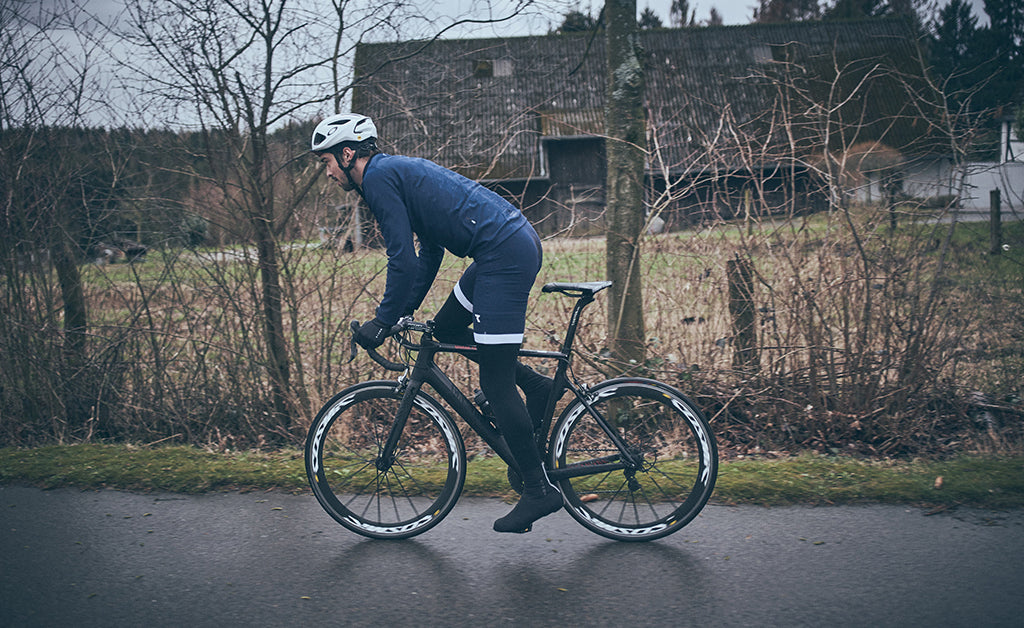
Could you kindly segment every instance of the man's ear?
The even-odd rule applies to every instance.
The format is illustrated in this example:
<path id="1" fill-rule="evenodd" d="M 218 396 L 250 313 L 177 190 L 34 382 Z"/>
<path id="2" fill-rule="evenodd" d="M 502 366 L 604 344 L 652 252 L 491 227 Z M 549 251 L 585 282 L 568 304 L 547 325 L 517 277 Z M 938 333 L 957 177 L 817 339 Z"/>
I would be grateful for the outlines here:
<path id="1" fill-rule="evenodd" d="M 343 147 L 342 152 L 343 162 L 352 165 L 356 154 L 355 150 L 349 147 Z"/>

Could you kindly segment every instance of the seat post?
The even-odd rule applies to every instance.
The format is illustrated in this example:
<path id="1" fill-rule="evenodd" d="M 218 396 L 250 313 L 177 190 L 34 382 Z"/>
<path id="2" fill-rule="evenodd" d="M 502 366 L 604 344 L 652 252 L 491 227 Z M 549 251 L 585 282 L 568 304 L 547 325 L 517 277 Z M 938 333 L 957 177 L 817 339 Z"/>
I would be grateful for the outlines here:
<path id="1" fill-rule="evenodd" d="M 568 283 L 558 282 L 546 284 L 541 288 L 543 293 L 558 292 L 571 296 L 575 296 L 578 300 L 573 310 L 562 346 L 562 353 L 568 355 L 571 350 L 577 330 L 582 311 L 587 305 L 595 300 L 593 295 L 612 285 L 612 281 L 601 281 L 599 282 L 572 282 Z"/>
<path id="2" fill-rule="evenodd" d="M 588 292 L 584 292 L 578 299 L 571 315 L 561 350 L 566 356 L 570 353 L 583 309 L 588 305 L 595 300 L 594 295 Z"/>

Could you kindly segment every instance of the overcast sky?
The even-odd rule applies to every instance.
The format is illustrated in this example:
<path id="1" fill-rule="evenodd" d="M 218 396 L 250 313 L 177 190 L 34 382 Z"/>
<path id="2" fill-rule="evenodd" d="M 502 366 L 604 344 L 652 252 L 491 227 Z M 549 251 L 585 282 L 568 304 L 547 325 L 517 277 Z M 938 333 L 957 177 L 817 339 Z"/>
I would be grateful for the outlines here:
<path id="1" fill-rule="evenodd" d="M 696 9 L 696 18 L 699 23 L 708 20 L 712 8 L 716 8 L 726 25 L 739 25 L 751 23 L 754 7 L 758 5 L 758 0 L 689 0 L 691 11 Z M 513 24 L 504 23 L 496 30 L 501 34 L 518 36 L 543 34 L 561 23 L 562 15 L 556 14 L 543 17 L 526 17 L 516 20 Z M 438 0 L 425 4 L 435 7 L 438 14 L 450 17 L 462 16 L 474 7 L 486 4 L 486 0 Z M 638 13 L 649 7 L 659 16 L 665 26 L 670 26 L 669 9 L 673 0 L 637 0 Z M 565 6 L 578 6 L 580 10 L 597 17 L 603 5 L 603 0 L 579 0 L 575 2 L 569 0 Z M 979 17 L 979 25 L 988 23 L 983 8 L 983 0 L 968 0 L 974 7 L 974 14 Z M 503 3 L 497 0 L 490 4 L 500 8 Z M 944 5 L 950 0 L 938 0 L 939 7 Z M 486 33 L 475 36 L 490 36 Z"/>
<path id="2" fill-rule="evenodd" d="M 691 10 L 696 9 L 698 21 L 707 21 L 712 6 L 716 7 L 726 24 L 749 24 L 755 0 L 690 0 Z M 553 14 L 549 13 L 543 16 L 528 16 L 517 20 L 511 24 L 506 23 L 497 29 L 492 29 L 506 35 L 520 36 L 543 34 L 561 24 L 564 12 Z M 438 0 L 433 4 L 438 14 L 450 17 L 466 15 L 468 11 L 483 4 L 480 0 Z M 649 7 L 659 16 L 665 26 L 670 26 L 669 11 L 672 0 L 637 0 L 638 13 Z M 569 7 L 576 5 L 582 11 L 596 17 L 604 4 L 602 0 L 584 0 L 574 3 L 569 0 L 564 6 Z M 500 7 L 503 3 L 493 2 L 493 6 Z M 486 34 L 479 34 L 476 36 L 489 36 Z"/>
<path id="3" fill-rule="evenodd" d="M 397 37 L 405 39 L 435 36 L 438 30 L 460 19 L 471 18 L 481 20 L 507 16 L 511 7 L 525 0 L 401 0 L 408 16 L 419 16 L 403 24 L 407 26 L 399 33 L 393 30 L 379 32 L 376 36 L 370 35 L 369 39 L 390 41 Z M 574 7 L 596 18 L 605 0 L 539 0 L 525 14 L 514 19 L 486 26 L 465 27 L 446 31 L 443 37 L 450 38 L 542 35 L 560 25 L 566 12 Z M 754 5 L 759 0 L 690 0 L 691 9 L 695 9 L 698 22 L 707 21 L 712 7 L 716 8 L 726 25 L 742 25 L 750 22 Z M 120 13 L 126 0 L 23 0 L 28 7 L 80 6 L 93 14 L 108 19 Z M 637 0 L 638 13 L 649 7 L 669 26 L 669 8 L 673 0 Z M 100 100 L 115 102 L 125 101 L 135 103 L 138 99 L 138 93 L 125 90 L 117 97 L 116 86 L 109 91 L 105 90 Z M 326 10 L 330 14 L 330 3 L 325 0 L 294 0 L 295 4 L 303 5 L 312 11 Z M 76 39 L 70 31 L 61 41 L 65 55 L 75 58 Z M 353 0 L 352 6 L 367 6 L 378 0 Z M 975 14 L 981 16 L 984 12 L 979 8 L 983 0 L 971 0 L 975 7 Z M 942 5 L 949 0 L 937 0 Z M 979 19 L 979 23 L 987 23 L 986 19 Z"/>
<path id="4" fill-rule="evenodd" d="M 696 9 L 696 17 L 698 21 L 705 21 L 709 18 L 711 7 L 716 8 L 722 17 L 725 24 L 745 24 L 749 23 L 756 2 L 751 0 L 690 0 L 691 11 Z M 660 17 L 665 25 L 669 26 L 669 9 L 673 0 L 637 0 L 638 11 L 642 12 L 644 8 L 649 7 Z"/>
<path id="5" fill-rule="evenodd" d="M 716 8 L 727 25 L 745 24 L 749 23 L 758 0 L 690 0 L 690 9 L 695 11 L 698 22 L 708 20 L 711 8 Z M 454 20 L 472 13 L 476 17 L 484 17 L 480 9 L 491 5 L 499 11 L 513 3 L 500 0 L 413 0 L 410 4 L 419 4 L 425 8 L 424 12 Z M 534 14 L 508 22 L 492 30 L 499 34 L 518 36 L 542 34 L 561 23 L 563 11 L 541 15 Z M 669 9 L 673 0 L 637 0 L 638 13 L 649 7 L 660 17 L 665 25 L 669 26 Z M 105 16 L 114 13 L 123 5 L 123 0 L 84 0 L 84 6 Z M 596 17 L 603 5 L 603 0 L 563 0 L 563 7 L 575 7 Z M 970 0 L 980 23 L 988 23 L 983 8 L 983 0 Z M 36 0 L 46 5 L 68 0 Z M 949 0 L 937 0 L 940 7 Z M 308 0 L 314 7 L 319 0 Z M 486 33 L 474 36 L 490 36 Z"/>

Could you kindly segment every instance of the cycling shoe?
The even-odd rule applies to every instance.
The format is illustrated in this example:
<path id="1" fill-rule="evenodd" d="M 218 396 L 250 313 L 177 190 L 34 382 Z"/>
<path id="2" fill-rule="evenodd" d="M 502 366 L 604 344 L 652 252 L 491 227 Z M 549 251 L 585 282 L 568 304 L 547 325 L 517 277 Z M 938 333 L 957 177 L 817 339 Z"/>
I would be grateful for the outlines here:
<path id="1" fill-rule="evenodd" d="M 492 528 L 497 532 L 510 533 L 524 533 L 530 531 L 534 522 L 561 509 L 563 505 L 562 496 L 555 488 L 549 487 L 544 493 L 538 494 L 524 493 L 517 504 L 509 514 L 495 521 Z"/>

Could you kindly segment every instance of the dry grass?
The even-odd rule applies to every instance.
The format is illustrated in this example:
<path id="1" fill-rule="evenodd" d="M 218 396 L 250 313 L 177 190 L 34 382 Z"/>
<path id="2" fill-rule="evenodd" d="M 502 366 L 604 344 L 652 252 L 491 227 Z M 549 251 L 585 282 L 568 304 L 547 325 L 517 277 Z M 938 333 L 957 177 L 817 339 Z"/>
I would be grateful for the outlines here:
<path id="1" fill-rule="evenodd" d="M 1024 231 L 1017 222 L 1003 226 L 1010 251 L 999 258 L 985 257 L 986 234 L 968 226 L 957 229 L 942 257 L 935 247 L 946 240 L 945 226 L 917 224 L 890 233 L 876 211 L 868 208 L 846 215 L 823 215 L 745 224 L 721 224 L 644 239 L 643 270 L 649 375 L 679 387 L 706 409 L 727 455 L 805 449 L 876 456 L 939 455 L 969 451 L 1001 453 L 1020 452 L 1024 340 L 1016 313 L 1024 302 Z M 92 418 L 81 426 L 61 422 L 59 404 L 32 410 L 24 400 L 52 396 L 67 376 L 47 376 L 46 355 L 59 354 L 59 338 L 40 323 L 53 300 L 35 300 L 18 326 L 5 328 L 3 353 L 12 359 L 4 387 L 0 436 L 8 444 L 121 440 L 190 443 L 217 449 L 269 442 L 299 443 L 321 402 L 350 383 L 387 376 L 363 356 L 348 364 L 348 321 L 369 318 L 384 287 L 385 255 L 375 249 L 346 253 L 315 246 L 282 246 L 283 306 L 290 350 L 293 417 L 290 426 L 274 415 L 266 378 L 258 271 L 245 249 L 226 255 L 168 253 L 134 266 L 89 267 L 85 270 L 93 363 L 74 375 L 96 392 Z M 526 347 L 550 349 L 558 345 L 574 301 L 558 294 L 539 294 L 545 282 L 598 280 L 605 278 L 603 238 L 546 240 L 545 261 L 528 314 Z M 725 264 L 740 257 L 754 266 L 758 370 L 735 371 Z M 596 383 L 614 368 L 604 360 L 605 299 L 599 298 L 587 311 L 579 334 L 574 372 L 581 380 Z M 468 261 L 449 256 L 418 316 L 428 319 L 440 306 Z M 449 357 L 446 364 L 454 381 L 470 392 L 475 386 L 475 370 L 463 358 Z"/>

